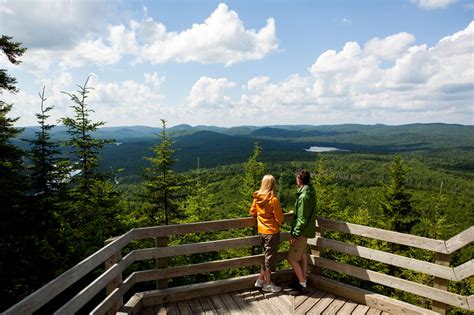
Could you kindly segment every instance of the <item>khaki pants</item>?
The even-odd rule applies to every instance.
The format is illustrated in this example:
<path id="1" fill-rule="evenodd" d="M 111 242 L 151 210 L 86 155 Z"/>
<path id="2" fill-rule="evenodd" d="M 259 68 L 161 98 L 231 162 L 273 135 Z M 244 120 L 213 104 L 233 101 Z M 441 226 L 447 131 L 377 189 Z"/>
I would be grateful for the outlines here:
<path id="1" fill-rule="evenodd" d="M 299 236 L 290 246 L 288 257 L 289 262 L 290 261 L 300 261 L 302 257 L 306 252 L 307 248 L 307 237 L 303 236 Z"/>

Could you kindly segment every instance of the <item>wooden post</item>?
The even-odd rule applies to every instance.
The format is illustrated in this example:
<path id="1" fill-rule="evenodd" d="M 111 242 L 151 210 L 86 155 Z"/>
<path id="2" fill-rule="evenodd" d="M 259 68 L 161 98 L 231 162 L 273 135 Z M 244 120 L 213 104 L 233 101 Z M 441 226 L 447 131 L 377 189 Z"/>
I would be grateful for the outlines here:
<path id="1" fill-rule="evenodd" d="M 155 260 L 155 268 L 158 269 L 166 269 L 168 266 L 168 258 L 158 258 L 156 259 Z M 169 241 L 168 237 L 164 236 L 166 237 L 160 237 L 154 238 L 155 246 L 156 247 L 165 247 L 167 246 Z M 157 290 L 158 289 L 163 289 L 168 288 L 168 279 L 163 279 L 156 281 Z"/>
<path id="2" fill-rule="evenodd" d="M 122 274 L 118 276 L 109 283 L 106 287 L 106 294 L 107 296 L 113 292 L 117 287 L 121 285 L 123 280 L 122 278 Z M 109 269 L 110 268 L 115 264 L 121 260 L 122 256 L 121 251 L 119 251 L 114 254 L 108 259 L 104 262 L 105 266 L 105 270 Z M 120 309 L 123 305 L 123 298 L 122 298 L 106 313 L 109 315 L 116 314 Z M 116 239 L 117 238 L 110 238 L 103 243 L 107 245 Z"/>
<path id="3" fill-rule="evenodd" d="M 320 257 L 321 252 L 321 248 L 317 246 L 311 246 L 311 254 L 317 257 Z M 323 230 L 319 225 L 317 221 L 316 222 L 316 233 L 315 237 L 316 239 L 316 243 L 318 237 L 322 237 L 323 231 Z M 316 275 L 320 274 L 321 268 L 313 265 L 310 272 Z"/>
<path id="4" fill-rule="evenodd" d="M 436 253 L 435 259 L 435 263 L 444 266 L 449 266 L 450 264 L 451 254 Z M 446 291 L 448 290 L 449 280 L 436 277 L 434 277 L 433 287 L 439 289 Z M 436 301 L 432 300 L 432 310 L 444 315 L 447 313 L 447 305 L 443 303 Z"/>

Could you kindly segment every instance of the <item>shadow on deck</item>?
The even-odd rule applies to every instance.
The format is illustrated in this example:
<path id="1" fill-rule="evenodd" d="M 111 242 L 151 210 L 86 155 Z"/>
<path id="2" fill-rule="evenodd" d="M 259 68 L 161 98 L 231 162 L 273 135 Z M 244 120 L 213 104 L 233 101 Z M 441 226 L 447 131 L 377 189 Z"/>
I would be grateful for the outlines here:
<path id="1" fill-rule="evenodd" d="M 307 294 L 294 297 L 288 294 L 291 289 L 287 284 L 291 276 L 291 271 L 286 270 L 277 273 L 274 278 L 283 289 L 280 293 L 268 293 L 254 289 L 253 284 L 258 275 L 247 276 L 179 287 L 138 293 L 133 296 L 122 309 L 120 314 L 152 315 L 157 314 L 183 315 L 188 314 L 274 314 L 278 315 L 297 314 L 405 314 L 435 314 L 434 312 L 347 285 L 322 277 L 310 275 L 309 280 L 311 285 Z M 339 294 L 343 293 L 344 297 Z"/>
<path id="2" fill-rule="evenodd" d="M 143 308 L 138 314 L 147 315 L 164 314 L 173 315 L 196 314 L 289 314 L 351 314 L 355 315 L 366 314 L 371 314 L 375 315 L 384 314 L 389 314 L 378 309 L 354 302 L 314 288 L 310 287 L 307 294 L 295 297 L 288 294 L 290 289 L 285 289 L 281 292 L 277 293 L 267 293 L 256 290 L 245 290 L 179 301 Z"/>

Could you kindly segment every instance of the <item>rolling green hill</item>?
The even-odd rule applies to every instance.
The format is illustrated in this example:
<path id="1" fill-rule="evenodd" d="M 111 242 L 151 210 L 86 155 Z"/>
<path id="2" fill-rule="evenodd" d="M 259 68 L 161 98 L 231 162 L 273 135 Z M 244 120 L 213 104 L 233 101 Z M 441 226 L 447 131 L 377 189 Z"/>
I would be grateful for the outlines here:
<path id="1" fill-rule="evenodd" d="M 457 165 L 463 169 L 474 170 L 474 126 L 469 126 L 450 124 L 414 124 L 397 126 L 345 124 L 343 125 L 313 126 L 306 125 L 257 127 L 253 126 L 244 126 L 228 128 L 209 126 L 200 126 L 180 125 L 169 128 L 168 132 L 174 138 L 176 151 L 175 158 L 179 160 L 175 168 L 180 171 L 196 168 L 199 160 L 200 166 L 206 168 L 245 161 L 251 153 L 254 139 L 258 140 L 263 149 L 263 159 L 269 161 L 314 160 L 314 153 L 304 151 L 312 146 L 333 147 L 357 153 L 421 152 L 428 157 L 433 155 L 450 156 L 457 156 L 458 160 L 451 161 L 450 166 Z M 124 169 L 124 174 L 138 174 L 146 162 L 143 157 L 150 155 L 149 148 L 155 144 L 162 129 L 145 126 L 128 126 L 126 127 L 104 127 L 96 132 L 96 137 L 114 139 L 116 144 L 107 145 L 104 150 L 104 159 L 102 164 L 105 169 Z M 65 127 L 59 126 L 52 131 L 52 138 L 62 142 L 68 137 Z M 23 131 L 22 138 L 31 139 L 38 129 L 29 126 Z M 19 140 L 21 147 L 26 148 L 27 144 Z"/>

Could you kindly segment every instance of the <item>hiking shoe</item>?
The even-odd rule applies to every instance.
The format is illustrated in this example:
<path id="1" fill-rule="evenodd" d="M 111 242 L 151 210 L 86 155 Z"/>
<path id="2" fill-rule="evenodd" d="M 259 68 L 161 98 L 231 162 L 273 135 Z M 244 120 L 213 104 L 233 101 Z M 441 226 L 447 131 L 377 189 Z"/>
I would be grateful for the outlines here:
<path id="1" fill-rule="evenodd" d="M 276 285 L 272 282 L 268 285 L 264 284 L 262 290 L 265 292 L 274 292 L 272 293 L 280 292 L 282 288 Z"/>
<path id="2" fill-rule="evenodd" d="M 265 284 L 265 281 L 263 280 L 257 279 L 254 285 L 256 287 L 254 288 L 262 289 Z"/>
<path id="3" fill-rule="evenodd" d="M 296 285 L 294 289 L 289 292 L 290 295 L 294 296 L 303 295 L 309 292 L 308 288 L 306 287 L 304 287 L 299 284 Z"/>

